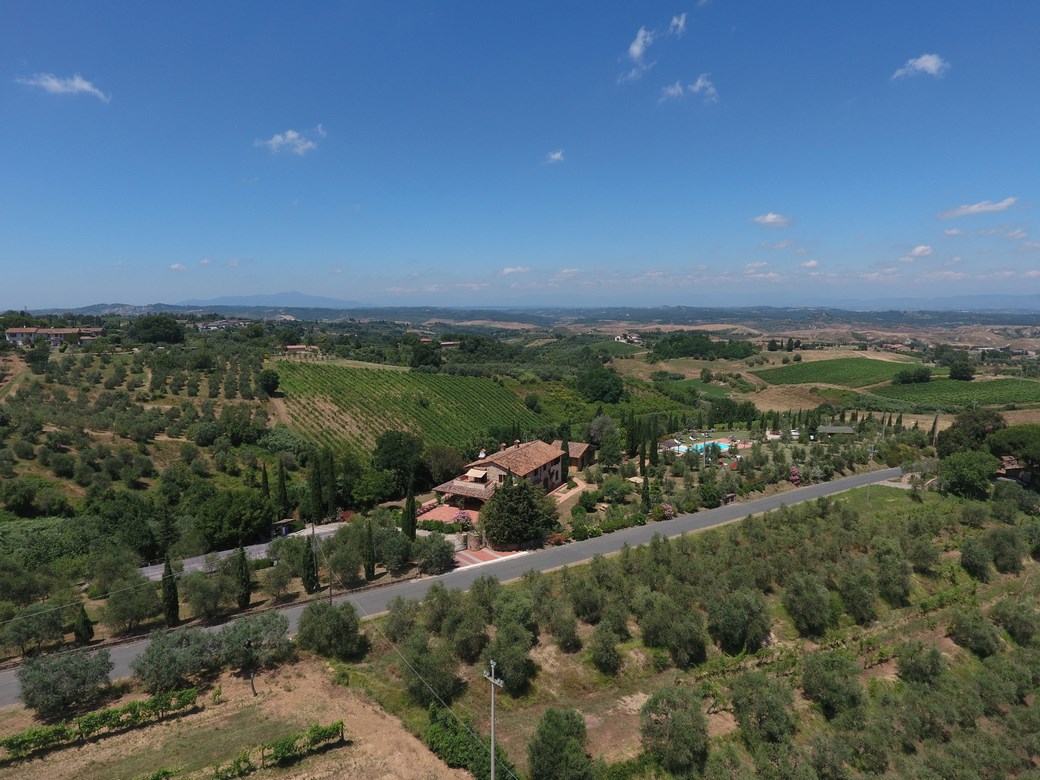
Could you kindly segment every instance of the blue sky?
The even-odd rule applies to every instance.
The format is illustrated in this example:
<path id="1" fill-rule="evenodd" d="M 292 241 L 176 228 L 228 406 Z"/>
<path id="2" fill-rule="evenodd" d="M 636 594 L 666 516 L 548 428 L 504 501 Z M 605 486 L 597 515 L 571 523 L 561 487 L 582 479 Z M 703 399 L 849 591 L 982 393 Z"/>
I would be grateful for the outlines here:
<path id="1" fill-rule="evenodd" d="M 79 306 L 97 302 L 152 303 L 291 290 L 387 305 L 824 304 L 838 300 L 1040 291 L 1039 154 L 1040 4 L 1033 2 L 818 2 L 556 3 L 368 2 L 72 3 L 11 0 L 0 5 L 0 308 Z"/>

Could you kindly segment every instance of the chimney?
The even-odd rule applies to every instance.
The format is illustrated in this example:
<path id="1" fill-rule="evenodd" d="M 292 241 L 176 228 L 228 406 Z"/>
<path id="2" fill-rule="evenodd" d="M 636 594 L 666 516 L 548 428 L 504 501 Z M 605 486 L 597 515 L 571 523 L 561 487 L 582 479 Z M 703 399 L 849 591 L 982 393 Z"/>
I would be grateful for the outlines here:
<path id="1" fill-rule="evenodd" d="M 479 452 L 478 459 L 482 459 L 486 458 L 486 453 L 485 449 L 482 448 Z"/>
<path id="2" fill-rule="evenodd" d="M 505 451 L 506 449 L 506 444 L 503 442 L 501 442 L 500 445 L 500 451 Z"/>
<path id="3" fill-rule="evenodd" d="M 519 439 L 515 439 L 514 442 L 514 446 L 515 448 L 519 448 L 520 444 L 521 443 Z"/>

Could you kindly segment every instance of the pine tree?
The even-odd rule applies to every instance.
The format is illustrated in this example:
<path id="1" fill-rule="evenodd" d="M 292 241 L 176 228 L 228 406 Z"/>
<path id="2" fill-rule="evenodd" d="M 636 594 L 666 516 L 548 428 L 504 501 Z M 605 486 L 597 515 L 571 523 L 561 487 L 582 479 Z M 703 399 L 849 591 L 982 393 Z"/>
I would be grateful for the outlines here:
<path id="1" fill-rule="evenodd" d="M 161 590 L 164 621 L 168 627 L 174 627 L 179 621 L 179 601 L 177 579 L 173 572 L 170 557 L 167 552 L 164 565 Z"/>
<path id="2" fill-rule="evenodd" d="M 90 620 L 85 610 L 84 605 L 80 603 L 79 608 L 73 623 L 73 630 L 76 642 L 81 645 L 89 643 L 93 639 L 94 633 L 93 625 Z"/>
<path id="3" fill-rule="evenodd" d="M 270 499 L 270 489 L 268 472 L 266 467 L 266 463 L 262 464 L 261 477 L 261 494 L 265 501 Z"/>
<path id="4" fill-rule="evenodd" d="M 416 534 L 416 504 L 413 487 L 410 485 L 407 494 L 401 522 L 401 531 L 407 538 L 414 541 Z"/>
<path id="5" fill-rule="evenodd" d="M 250 565 L 245 553 L 244 548 L 240 545 L 236 557 L 234 566 L 236 585 L 236 597 L 238 608 L 242 610 L 248 608 L 251 598 L 252 582 Z"/>
<path id="6" fill-rule="evenodd" d="M 370 581 L 375 578 L 376 555 L 373 526 L 373 522 L 370 518 L 365 525 L 363 545 L 363 563 L 365 578 Z"/>
<path id="7" fill-rule="evenodd" d="M 312 543 L 308 539 L 308 549 L 303 561 L 303 570 L 301 574 L 301 578 L 304 589 L 307 594 L 312 594 L 318 590 L 319 586 L 319 581 L 314 547 Z"/>
<path id="8" fill-rule="evenodd" d="M 284 519 L 288 517 L 290 508 L 289 503 L 284 465 L 279 459 L 276 495 L 276 502 L 279 514 L 279 519 Z"/>

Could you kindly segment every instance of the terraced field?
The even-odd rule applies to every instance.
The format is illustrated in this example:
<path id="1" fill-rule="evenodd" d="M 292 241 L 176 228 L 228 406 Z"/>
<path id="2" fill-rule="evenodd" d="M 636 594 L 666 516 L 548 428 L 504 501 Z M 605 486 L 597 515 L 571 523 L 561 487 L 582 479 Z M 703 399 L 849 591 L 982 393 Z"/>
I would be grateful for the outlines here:
<path id="1" fill-rule="evenodd" d="M 974 403 L 981 405 L 1017 404 L 1028 403 L 1040 404 L 1040 382 L 1033 380 L 1005 378 L 986 381 L 974 381 L 968 382 L 945 379 L 934 379 L 926 384 L 894 385 L 871 390 L 873 395 L 931 405 L 938 408 L 967 407 Z"/>
<path id="2" fill-rule="evenodd" d="M 281 361 L 277 365 L 285 406 L 294 429 L 310 440 L 337 450 L 371 451 L 376 437 L 386 430 L 407 430 L 421 435 L 427 443 L 461 446 L 493 427 L 505 427 L 517 422 L 524 431 L 539 427 L 542 419 L 530 410 L 509 390 L 486 378 L 360 368 Z"/>
<path id="3" fill-rule="evenodd" d="M 829 360 L 795 363 L 784 366 L 750 372 L 768 383 L 776 385 L 811 384 L 825 384 L 856 388 L 872 385 L 892 380 L 899 372 L 907 368 L 909 364 L 868 358 L 851 357 Z"/>

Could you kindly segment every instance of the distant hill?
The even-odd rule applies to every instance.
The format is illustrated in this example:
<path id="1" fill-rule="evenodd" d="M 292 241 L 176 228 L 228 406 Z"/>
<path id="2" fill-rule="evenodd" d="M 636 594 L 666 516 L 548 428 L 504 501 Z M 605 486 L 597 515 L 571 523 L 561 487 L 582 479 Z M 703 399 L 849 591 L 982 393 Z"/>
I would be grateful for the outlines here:
<path id="1" fill-rule="evenodd" d="M 1040 312 L 1040 294 L 1021 295 L 991 294 L 989 295 L 967 295 L 933 298 L 895 298 L 858 301 L 840 301 L 837 305 L 856 311 L 902 310 L 907 311 L 991 311 L 1014 312 Z"/>
<path id="2" fill-rule="evenodd" d="M 211 299 L 192 299 L 179 302 L 178 305 L 192 308 L 219 306 L 241 307 L 247 306 L 340 309 L 368 306 L 364 303 L 294 292 L 237 296 L 227 296 Z"/>

